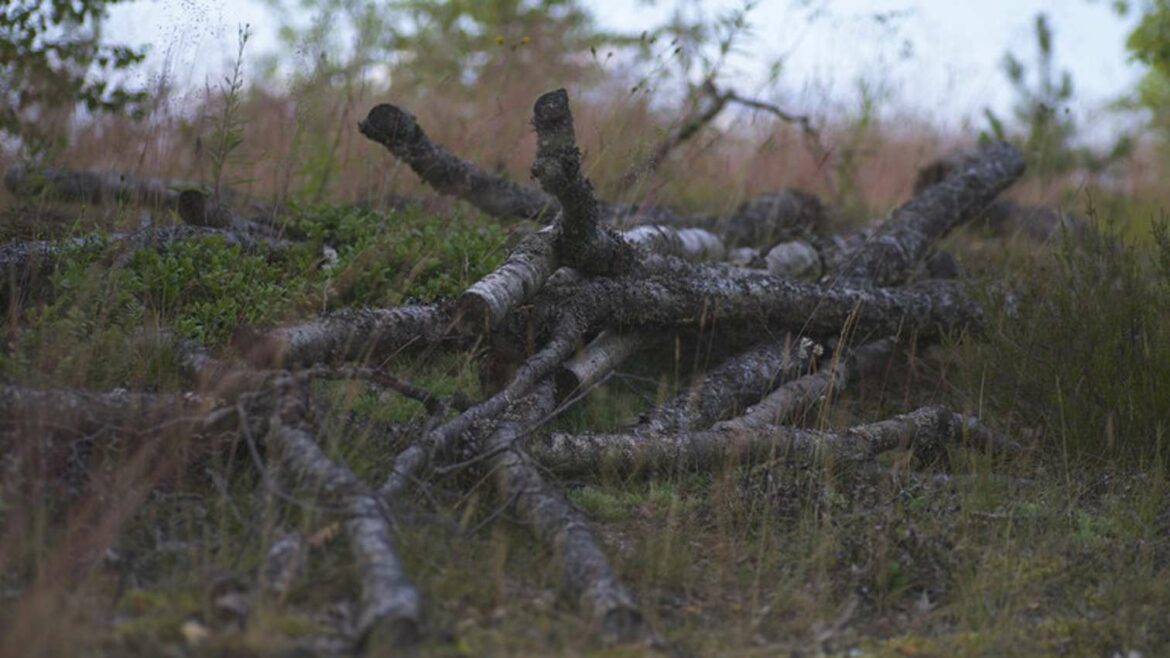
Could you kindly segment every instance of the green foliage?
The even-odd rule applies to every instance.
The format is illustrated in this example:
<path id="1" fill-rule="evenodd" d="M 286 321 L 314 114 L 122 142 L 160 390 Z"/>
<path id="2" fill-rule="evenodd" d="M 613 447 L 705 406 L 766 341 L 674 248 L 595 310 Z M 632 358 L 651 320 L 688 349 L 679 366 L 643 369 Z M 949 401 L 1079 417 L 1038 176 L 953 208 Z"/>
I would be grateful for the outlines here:
<path id="1" fill-rule="evenodd" d="M 314 254 L 307 248 L 287 253 L 284 258 L 271 260 L 262 255 L 242 253 L 239 247 L 227 245 L 221 237 L 213 236 L 176 242 L 162 252 L 147 250 L 136 252 L 123 267 L 111 267 L 104 249 L 88 248 L 62 260 L 51 276 L 53 299 L 42 305 L 24 310 L 27 324 L 4 359 L 4 370 L 15 376 L 31 362 L 50 378 L 110 387 L 162 374 L 165 355 L 154 353 L 133 341 L 144 329 L 161 326 L 214 347 L 223 343 L 238 326 L 270 322 L 287 317 L 304 297 L 314 275 Z"/>
<path id="2" fill-rule="evenodd" d="M 278 260 L 270 260 L 264 255 L 243 253 L 239 246 L 228 246 L 219 236 L 181 242 L 163 252 L 141 251 L 134 255 L 122 276 L 121 292 L 130 294 L 142 304 L 144 312 L 159 318 L 173 318 L 175 329 L 179 334 L 200 340 L 204 344 L 219 344 L 228 338 L 236 327 L 272 322 L 289 313 L 313 280 L 314 256 L 307 249 L 295 251 Z"/>
<path id="3" fill-rule="evenodd" d="M 151 354 L 131 344 L 134 336 L 149 328 L 163 327 L 213 348 L 223 345 L 238 327 L 264 325 L 345 306 L 390 306 L 414 299 L 425 300 L 454 295 L 498 265 L 504 254 L 504 232 L 493 222 L 483 222 L 479 215 L 454 216 L 444 224 L 417 208 L 383 213 L 351 208 L 333 207 L 302 211 L 296 223 L 313 236 L 306 244 L 272 257 L 262 253 L 247 253 L 215 236 L 178 241 L 161 251 L 139 250 L 119 266 L 116 247 L 94 242 L 64 257 L 51 276 L 52 300 L 23 310 L 27 326 L 0 360 L 0 369 L 14 376 L 32 367 L 53 379 L 65 379 L 94 385 L 119 386 L 158 370 L 166 355 Z M 338 252 L 337 262 L 329 266 L 321 256 L 326 241 Z"/>
<path id="4" fill-rule="evenodd" d="M 1164 150 L 1170 152 L 1170 76 L 1170 3 L 1165 0 L 1154 0 L 1143 4 L 1141 20 L 1127 38 L 1126 46 L 1134 59 L 1146 65 L 1148 69 L 1140 81 L 1133 95 L 1124 102 L 1125 106 L 1147 111 L 1149 118 L 1149 124 Z M 1128 7 L 1119 9 L 1123 14 Z"/>
<path id="5" fill-rule="evenodd" d="M 455 211 L 441 221 L 419 208 L 409 208 L 384 214 L 351 207 L 327 206 L 304 212 L 300 225 L 316 242 L 333 244 L 337 249 L 339 261 L 328 273 L 324 289 L 327 306 L 390 306 L 408 301 L 455 295 L 498 266 L 506 254 L 505 233 L 496 222 L 483 220 L 482 216 Z"/>
<path id="6" fill-rule="evenodd" d="M 1157 244 L 1155 252 L 1124 244 L 1109 226 L 1083 244 L 1068 243 L 1045 267 L 1024 267 L 1011 285 L 1018 299 L 1004 300 L 1002 292 L 991 295 L 986 306 L 991 309 L 982 339 L 966 344 L 959 368 L 971 405 L 989 417 L 1003 419 L 1013 427 L 1039 430 L 1045 454 L 1062 454 L 1073 459 L 1170 463 L 1163 441 L 1170 426 L 1170 298 L 1170 243 L 1164 223 L 1155 233 Z"/>
<path id="7" fill-rule="evenodd" d="M 46 148 L 53 138 L 53 127 L 47 119 L 48 112 L 72 109 L 78 102 L 91 112 L 141 111 L 147 98 L 144 92 L 113 80 L 117 72 L 127 70 L 142 61 L 144 53 L 126 46 L 103 44 L 100 39 L 100 24 L 110 6 L 122 0 L 13 0 L 0 7 L 0 133 L 22 137 L 25 148 L 33 152 Z"/>
<path id="8" fill-rule="evenodd" d="M 1147 4 L 1140 21 L 1127 38 L 1126 47 L 1137 60 L 1151 67 L 1153 73 L 1170 78 L 1170 3 L 1165 0 L 1156 0 Z"/>
<path id="9" fill-rule="evenodd" d="M 1034 36 L 1037 50 L 1032 69 L 1013 53 L 1006 53 L 1002 61 L 1002 68 L 1016 96 L 1013 112 L 1015 123 L 1023 130 L 1022 134 L 1010 134 L 1005 122 L 988 107 L 984 111 L 988 126 L 988 135 L 1000 139 L 1009 139 L 1019 145 L 1029 157 L 1029 173 L 1042 176 L 1056 175 L 1080 168 L 1099 171 L 1127 156 L 1132 150 L 1132 140 L 1127 136 L 1120 137 L 1106 154 L 1098 154 L 1089 149 L 1075 146 L 1077 127 L 1069 109 L 1075 94 L 1071 73 L 1065 69 L 1057 73 L 1053 43 L 1053 33 L 1046 14 L 1040 13 L 1034 17 Z"/>

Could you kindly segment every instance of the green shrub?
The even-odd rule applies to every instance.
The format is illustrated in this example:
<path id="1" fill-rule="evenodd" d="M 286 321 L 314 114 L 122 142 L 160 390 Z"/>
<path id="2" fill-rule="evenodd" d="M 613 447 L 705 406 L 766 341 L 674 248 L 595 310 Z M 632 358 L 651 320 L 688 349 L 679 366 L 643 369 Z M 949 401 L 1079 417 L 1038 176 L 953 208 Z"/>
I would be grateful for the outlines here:
<path id="1" fill-rule="evenodd" d="M 248 253 L 216 236 L 180 240 L 161 251 L 143 250 L 126 257 L 113 245 L 93 242 L 61 258 L 50 278 L 51 297 L 20 311 L 28 324 L 9 340 L 9 350 L 0 354 L 0 370 L 14 376 L 32 368 L 51 380 L 105 387 L 148 381 L 166 355 L 144 354 L 139 336 L 161 329 L 198 341 L 213 350 L 224 345 L 238 327 L 271 325 L 346 306 L 388 306 L 455 295 L 498 265 L 505 252 L 505 232 L 494 222 L 479 215 L 455 213 L 442 220 L 417 208 L 383 213 L 340 206 L 301 211 L 293 223 L 311 236 L 305 244 L 276 254 Z M 339 253 L 336 263 L 326 265 L 321 253 L 326 242 Z"/>

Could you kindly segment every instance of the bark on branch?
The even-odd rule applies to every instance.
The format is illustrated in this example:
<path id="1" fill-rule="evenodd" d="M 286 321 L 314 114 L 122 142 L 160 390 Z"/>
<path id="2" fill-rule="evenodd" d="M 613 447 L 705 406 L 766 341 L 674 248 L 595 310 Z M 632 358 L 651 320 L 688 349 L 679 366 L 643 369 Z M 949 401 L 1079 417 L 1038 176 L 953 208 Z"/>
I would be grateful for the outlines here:
<path id="1" fill-rule="evenodd" d="M 551 375 L 560 364 L 571 355 L 575 345 L 582 332 L 579 324 L 572 318 L 567 318 L 558 325 L 549 342 L 521 366 L 509 384 L 489 399 L 470 408 L 421 437 L 395 459 L 391 472 L 379 490 L 380 496 L 391 503 L 405 491 L 410 483 L 441 453 L 449 453 L 473 425 L 482 422 L 494 422 L 515 401 L 527 395 L 542 381 Z"/>
<path id="2" fill-rule="evenodd" d="M 358 641 L 363 643 L 375 635 L 375 645 L 386 641 L 390 646 L 401 647 L 415 642 L 420 635 L 422 614 L 421 597 L 408 577 L 393 545 L 394 529 L 388 512 L 371 490 L 346 467 L 331 460 L 321 451 L 312 433 L 304 428 L 304 409 L 290 395 L 280 404 L 270 423 L 266 441 L 293 482 L 320 492 L 341 506 L 347 514 L 345 529 L 361 575 L 361 608 L 357 622 Z"/>
<path id="3" fill-rule="evenodd" d="M 147 393 L 118 390 L 107 392 L 93 392 L 68 389 L 41 390 L 13 385 L 0 385 L 0 426 L 51 433 L 66 432 L 76 435 L 84 435 L 107 429 L 125 430 L 129 429 L 148 430 L 166 422 L 173 428 L 202 428 L 207 412 L 216 404 L 213 399 L 191 394 L 184 395 Z"/>
<path id="4" fill-rule="evenodd" d="M 561 567 L 563 589 L 569 597 L 598 624 L 607 638 L 621 643 L 643 638 L 646 634 L 643 618 L 633 598 L 621 584 L 583 515 L 558 491 L 546 482 L 539 467 L 525 451 L 522 440 L 530 427 L 551 411 L 554 405 L 552 385 L 545 381 L 532 395 L 516 404 L 482 443 L 481 454 L 494 454 L 490 466 L 502 491 L 516 515 L 544 542 L 552 546 Z"/>
<path id="5" fill-rule="evenodd" d="M 635 430 L 637 434 L 693 431 L 705 428 L 720 420 L 733 416 L 783 383 L 805 372 L 824 352 L 823 347 L 808 339 L 787 335 L 781 338 L 765 340 L 744 351 L 729 358 L 705 373 L 700 381 L 652 410 Z"/>
<path id="6" fill-rule="evenodd" d="M 541 446 L 532 448 L 535 458 L 552 471 L 565 475 L 592 471 L 600 467 L 615 468 L 620 471 L 643 469 L 650 472 L 670 472 L 684 470 L 710 471 L 728 465 L 775 459 L 805 463 L 822 456 L 835 461 L 853 463 L 871 460 L 879 454 L 895 449 L 910 450 L 923 457 L 937 457 L 943 448 L 967 443 L 981 449 L 1015 453 L 1021 451 L 1016 444 L 999 436 L 974 418 L 939 406 L 931 406 L 875 423 L 860 425 L 841 432 L 810 430 L 781 425 L 746 428 L 737 424 L 720 424 L 707 431 L 656 436 L 652 441 L 635 434 L 553 434 Z"/>
<path id="7" fill-rule="evenodd" d="M 536 130 L 538 147 L 532 171 L 544 191 L 556 197 L 561 206 L 558 225 L 560 230 L 555 243 L 559 259 L 563 264 L 589 274 L 610 275 L 624 273 L 639 260 L 639 254 L 623 238 L 602 226 L 599 206 L 591 185 L 582 172 L 580 152 L 576 144 L 573 122 L 566 90 L 561 89 L 540 95 L 535 104 L 533 124 Z"/>
<path id="8" fill-rule="evenodd" d="M 579 272 L 570 268 L 560 268 L 555 247 L 560 235 L 559 227 L 547 227 L 534 234 L 527 236 L 514 248 L 501 266 L 472 285 L 460 296 L 456 309 L 457 325 L 461 333 L 486 333 L 500 325 L 514 307 L 532 298 L 546 282 L 556 281 L 562 283 L 579 280 Z M 629 243 L 659 254 L 672 255 L 688 260 L 720 260 L 726 252 L 723 243 L 717 236 L 701 229 L 678 229 L 647 225 L 621 232 L 620 237 Z"/>
<path id="9" fill-rule="evenodd" d="M 435 304 L 399 307 L 390 309 L 343 309 L 303 323 L 281 327 L 262 333 L 241 330 L 232 340 L 233 345 L 255 367 L 303 368 L 318 363 L 330 363 L 384 359 L 406 349 L 417 349 L 439 343 L 454 320 L 452 304 L 441 302 Z"/>
<path id="10" fill-rule="evenodd" d="M 917 331 L 924 337 L 934 337 L 949 331 L 978 327 L 983 310 L 963 292 L 962 285 L 948 281 L 929 281 L 899 288 L 878 288 L 831 286 L 774 276 L 764 272 L 714 264 L 692 264 L 674 259 L 654 259 L 647 267 L 647 273 L 636 278 L 594 278 L 578 284 L 546 288 L 533 301 L 532 317 L 538 326 L 549 327 L 567 310 L 591 321 L 586 331 L 597 331 L 609 327 L 641 329 L 686 326 L 712 326 L 716 323 L 732 323 L 742 329 L 795 331 L 808 335 L 836 335 L 847 321 L 854 321 L 862 335 L 893 335 L 903 331 Z"/>
<path id="11" fill-rule="evenodd" d="M 442 194 L 463 198 L 490 215 L 497 217 L 516 217 L 538 221 L 550 208 L 548 197 L 540 192 L 485 172 L 471 163 L 457 157 L 431 142 L 412 114 L 390 104 L 381 104 L 372 109 L 366 119 L 359 123 L 359 131 L 369 139 L 383 145 L 398 158 L 409 165 L 422 179 Z"/>
<path id="12" fill-rule="evenodd" d="M 892 213 L 869 241 L 849 258 L 838 274 L 838 280 L 845 282 L 864 282 L 879 286 L 893 285 L 901 282 L 936 242 L 957 226 L 981 213 L 996 197 L 1023 173 L 1025 164 L 1022 154 L 1010 144 L 999 142 L 987 146 L 940 182 L 925 189 Z"/>
<path id="13" fill-rule="evenodd" d="M 553 197 L 537 189 L 521 185 L 485 171 L 469 161 L 463 160 L 430 141 L 412 114 L 394 105 L 383 104 L 374 107 L 359 127 L 367 138 L 384 146 L 438 192 L 465 200 L 491 216 L 503 219 L 518 218 L 550 223 L 559 211 L 559 204 Z M 794 229 L 816 230 L 823 222 L 824 211 L 819 201 L 811 195 L 794 190 L 785 190 L 747 202 L 729 217 L 713 215 L 682 215 L 663 208 L 598 202 L 599 221 L 608 225 L 621 226 L 652 224 L 676 228 L 700 228 L 721 236 L 728 246 L 764 246 L 770 236 L 778 240 Z"/>

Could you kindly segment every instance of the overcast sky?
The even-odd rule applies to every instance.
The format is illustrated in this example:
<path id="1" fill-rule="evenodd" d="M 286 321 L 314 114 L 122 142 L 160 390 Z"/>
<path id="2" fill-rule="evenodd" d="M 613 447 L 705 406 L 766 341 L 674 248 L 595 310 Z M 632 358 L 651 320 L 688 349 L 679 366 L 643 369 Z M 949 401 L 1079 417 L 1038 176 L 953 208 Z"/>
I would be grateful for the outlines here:
<path id="1" fill-rule="evenodd" d="M 758 89 L 769 61 L 784 55 L 785 66 L 780 88 L 792 103 L 828 103 L 845 106 L 852 102 L 859 78 L 889 89 L 897 106 L 927 117 L 942 127 L 961 127 L 964 121 L 976 120 L 985 105 L 1006 113 L 1013 97 L 998 64 L 1009 49 L 1030 63 L 1035 51 L 1031 22 L 1038 11 L 1047 13 L 1054 31 L 1057 63 L 1072 72 L 1077 88 L 1076 112 L 1083 123 L 1113 125 L 1117 121 L 1099 110 L 1132 88 L 1141 71 L 1127 60 L 1123 42 L 1133 19 L 1118 18 L 1103 0 L 985 0 L 762 0 L 748 16 L 754 28 L 725 79 L 748 93 Z M 165 61 L 176 78 L 199 85 L 234 55 L 237 26 L 250 22 L 255 34 L 250 50 L 256 54 L 275 47 L 274 23 L 258 0 L 141 0 L 113 8 L 108 29 L 112 38 L 151 45 L 155 70 Z M 661 0 L 652 6 L 629 0 L 598 0 L 590 3 L 603 26 L 630 31 L 659 24 L 675 5 L 675 1 Z M 713 14 L 742 6 L 742 0 L 713 0 L 687 4 Z"/>

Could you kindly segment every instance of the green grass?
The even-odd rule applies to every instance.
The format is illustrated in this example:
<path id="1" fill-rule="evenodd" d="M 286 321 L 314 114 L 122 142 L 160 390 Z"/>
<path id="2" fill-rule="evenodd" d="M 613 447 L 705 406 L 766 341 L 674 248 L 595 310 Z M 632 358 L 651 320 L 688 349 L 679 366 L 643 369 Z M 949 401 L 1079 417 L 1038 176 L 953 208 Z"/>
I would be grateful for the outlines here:
<path id="1" fill-rule="evenodd" d="M 953 368 L 963 404 L 1032 439 L 1043 452 L 1070 462 L 1100 466 L 1117 463 L 1167 465 L 1166 435 L 1170 425 L 1170 271 L 1161 265 L 1170 254 L 1170 242 L 1149 236 L 1138 245 L 1123 239 L 1113 224 L 1100 227 L 1101 233 L 1080 245 L 1066 240 L 1051 253 L 1035 256 L 1023 263 L 1006 262 L 1006 284 L 988 281 L 981 287 L 987 318 L 981 336 L 961 342 Z"/>

